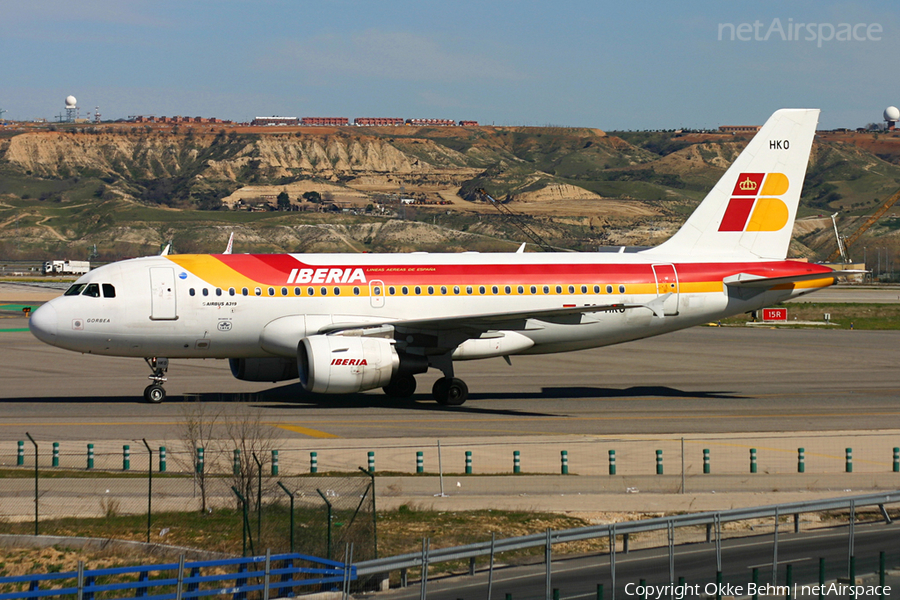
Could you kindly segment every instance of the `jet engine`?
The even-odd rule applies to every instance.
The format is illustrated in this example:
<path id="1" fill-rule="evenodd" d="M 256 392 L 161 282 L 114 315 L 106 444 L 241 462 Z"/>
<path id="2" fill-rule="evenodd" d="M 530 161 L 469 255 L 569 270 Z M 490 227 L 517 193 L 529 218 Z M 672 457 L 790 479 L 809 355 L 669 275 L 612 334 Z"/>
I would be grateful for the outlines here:
<path id="1" fill-rule="evenodd" d="M 317 393 L 352 393 L 386 386 L 400 367 L 400 358 L 394 347 L 393 340 L 360 336 L 324 335 L 315 335 L 301 339 L 298 348 L 297 363 L 301 384 L 305 390 Z"/>
<path id="2" fill-rule="evenodd" d="M 295 360 L 288 358 L 235 358 L 229 359 L 229 364 L 234 377 L 241 380 L 259 382 L 267 381 L 276 382 L 298 378 L 298 366 Z"/>

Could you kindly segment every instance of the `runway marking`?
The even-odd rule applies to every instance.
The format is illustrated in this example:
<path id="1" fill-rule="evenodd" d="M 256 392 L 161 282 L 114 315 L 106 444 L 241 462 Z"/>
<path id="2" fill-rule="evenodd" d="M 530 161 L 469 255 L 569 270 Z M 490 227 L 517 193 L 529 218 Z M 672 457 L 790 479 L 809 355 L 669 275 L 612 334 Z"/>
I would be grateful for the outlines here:
<path id="1" fill-rule="evenodd" d="M 317 430 L 293 425 L 276 425 L 276 427 L 298 433 L 314 438 L 324 439 L 329 438 L 339 438 L 339 436 L 337 435 Z"/>

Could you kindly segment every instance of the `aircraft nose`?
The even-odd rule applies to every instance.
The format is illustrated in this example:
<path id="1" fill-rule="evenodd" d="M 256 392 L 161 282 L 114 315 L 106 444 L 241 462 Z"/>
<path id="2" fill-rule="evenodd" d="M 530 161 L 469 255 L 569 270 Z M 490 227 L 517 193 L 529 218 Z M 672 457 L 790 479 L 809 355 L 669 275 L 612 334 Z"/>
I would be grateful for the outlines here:
<path id="1" fill-rule="evenodd" d="M 30 318 L 29 327 L 33 335 L 45 343 L 53 344 L 56 339 L 58 327 L 58 317 L 56 309 L 52 305 L 52 303 L 46 303 L 33 312 Z"/>

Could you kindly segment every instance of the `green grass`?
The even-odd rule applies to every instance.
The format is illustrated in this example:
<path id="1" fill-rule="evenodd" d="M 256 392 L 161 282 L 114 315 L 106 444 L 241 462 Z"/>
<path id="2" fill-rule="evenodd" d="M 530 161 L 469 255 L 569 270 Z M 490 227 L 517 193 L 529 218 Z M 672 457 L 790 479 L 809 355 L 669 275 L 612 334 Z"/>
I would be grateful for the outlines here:
<path id="1" fill-rule="evenodd" d="M 833 329 L 880 330 L 900 330 L 900 304 L 821 303 L 790 302 L 780 305 L 788 309 L 788 322 L 777 326 L 818 327 Z M 744 324 L 751 320 L 747 314 L 722 320 L 722 324 L 729 324 L 733 325 Z M 795 320 L 823 323 L 823 325 L 812 325 L 792 324 Z M 826 313 L 831 314 L 830 325 L 824 325 L 824 317 Z"/>

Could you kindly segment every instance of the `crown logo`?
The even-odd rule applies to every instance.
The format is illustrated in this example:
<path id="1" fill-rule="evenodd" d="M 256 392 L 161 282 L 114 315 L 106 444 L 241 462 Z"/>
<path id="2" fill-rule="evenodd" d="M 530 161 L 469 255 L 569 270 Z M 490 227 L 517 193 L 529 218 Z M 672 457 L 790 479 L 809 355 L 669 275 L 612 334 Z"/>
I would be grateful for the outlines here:
<path id="1" fill-rule="evenodd" d="M 752 191 L 757 189 L 757 183 L 751 180 L 748 176 L 745 180 L 739 183 L 739 188 L 743 191 Z"/>

